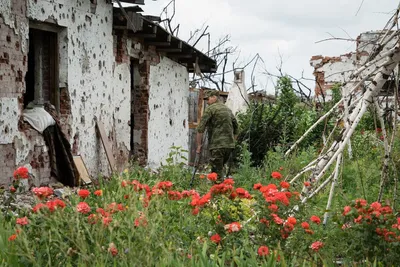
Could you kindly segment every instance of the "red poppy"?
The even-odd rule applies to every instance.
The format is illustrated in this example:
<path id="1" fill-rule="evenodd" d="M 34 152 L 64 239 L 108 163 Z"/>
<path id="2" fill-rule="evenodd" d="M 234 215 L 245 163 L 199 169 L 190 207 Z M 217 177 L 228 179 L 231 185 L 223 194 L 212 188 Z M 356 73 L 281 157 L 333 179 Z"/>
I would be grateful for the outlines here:
<path id="1" fill-rule="evenodd" d="M 32 191 L 39 199 L 43 199 L 48 197 L 52 195 L 53 195 L 54 192 L 52 188 L 48 187 L 40 187 L 38 188 L 33 188 Z"/>
<path id="2" fill-rule="evenodd" d="M 280 184 L 281 188 L 285 188 L 286 189 L 290 187 L 290 184 L 288 182 L 282 181 Z"/>
<path id="3" fill-rule="evenodd" d="M 124 180 L 121 182 L 121 186 L 124 187 L 126 187 L 128 184 L 128 182 Z"/>
<path id="4" fill-rule="evenodd" d="M 103 225 L 108 226 L 112 221 L 112 217 L 104 217 L 103 220 Z"/>
<path id="5" fill-rule="evenodd" d="M 118 254 L 118 250 L 114 245 L 112 248 L 111 246 L 108 250 L 112 255 L 113 256 L 119 255 Z"/>
<path id="6" fill-rule="evenodd" d="M 193 215 L 197 215 L 199 212 L 199 207 L 198 209 L 197 207 L 193 209 L 192 212 Z"/>
<path id="7" fill-rule="evenodd" d="M 12 193 L 16 192 L 16 190 L 14 186 L 11 186 L 9 190 L 10 190 L 11 194 Z"/>
<path id="8" fill-rule="evenodd" d="M 13 241 L 18 237 L 16 236 L 18 235 L 15 234 L 11 235 L 8 239 L 8 241 Z"/>
<path id="9" fill-rule="evenodd" d="M 374 210 L 379 210 L 381 208 L 381 204 L 378 202 L 375 202 L 371 203 L 370 207 Z"/>
<path id="10" fill-rule="evenodd" d="M 80 189 L 82 190 L 78 190 L 78 194 L 82 199 L 83 197 L 83 199 L 88 197 L 90 195 L 90 191 L 89 191 L 85 189 Z"/>
<path id="11" fill-rule="evenodd" d="M 46 205 L 42 203 L 39 203 L 33 207 L 32 210 L 34 213 L 35 213 L 42 209 L 47 207 Z"/>
<path id="12" fill-rule="evenodd" d="M 312 215 L 314 216 L 311 216 L 310 220 L 315 223 L 318 224 L 322 223 L 321 222 L 321 220 L 318 216 Z"/>
<path id="13" fill-rule="evenodd" d="M 93 193 L 97 196 L 102 196 L 103 193 L 102 190 L 97 190 Z"/>
<path id="14" fill-rule="evenodd" d="M 27 168 L 25 167 L 20 167 L 16 169 L 13 174 L 14 178 L 14 179 L 18 180 L 19 179 L 28 179 L 29 177 L 29 172 Z"/>
<path id="15" fill-rule="evenodd" d="M 303 229 L 309 229 L 310 227 L 309 223 L 307 222 L 302 222 L 301 225 Z"/>
<path id="16" fill-rule="evenodd" d="M 265 256 L 269 254 L 269 250 L 267 246 L 260 246 L 258 249 L 258 255 L 261 256 Z"/>
<path id="17" fill-rule="evenodd" d="M 342 212 L 343 216 L 345 216 L 350 212 L 352 208 L 349 206 L 345 206 L 344 208 L 344 212 L 343 213 Z"/>
<path id="18" fill-rule="evenodd" d="M 16 220 L 16 224 L 18 224 L 22 226 L 22 225 L 26 225 L 30 222 L 28 222 L 28 218 L 26 217 L 22 217 L 24 218 L 17 218 Z"/>
<path id="19" fill-rule="evenodd" d="M 313 245 L 310 246 L 312 250 L 317 251 L 323 247 L 324 245 L 321 241 L 317 241 L 311 244 Z"/>
<path id="20" fill-rule="evenodd" d="M 216 243 L 216 244 L 220 243 L 221 239 L 220 235 L 218 234 L 214 234 L 216 235 L 211 236 L 211 238 L 210 238 L 212 242 Z"/>
<path id="21" fill-rule="evenodd" d="M 262 184 L 260 183 L 256 183 L 258 184 L 254 184 L 253 189 L 257 190 L 261 188 L 262 186 Z"/>
<path id="22" fill-rule="evenodd" d="M 229 224 L 228 224 L 224 226 L 225 230 L 226 230 L 230 233 L 234 232 L 238 232 L 242 227 L 240 223 L 238 222 L 234 222 Z"/>
<path id="23" fill-rule="evenodd" d="M 202 174 L 198 177 L 201 179 L 204 179 L 205 177 L 206 176 Z"/>
<path id="24" fill-rule="evenodd" d="M 293 225 L 296 225 L 297 221 L 295 218 L 296 217 L 288 217 L 287 220 L 287 222 Z"/>
<path id="25" fill-rule="evenodd" d="M 305 232 L 308 234 L 312 235 L 315 233 L 313 231 L 309 229 L 305 229 Z"/>
<path id="26" fill-rule="evenodd" d="M 354 219 L 354 223 L 360 224 L 362 221 L 362 215 L 359 215 L 358 217 Z"/>
<path id="27" fill-rule="evenodd" d="M 355 200 L 356 204 L 356 208 L 360 208 L 365 206 L 367 205 L 367 201 L 364 199 L 357 199 Z"/>
<path id="28" fill-rule="evenodd" d="M 218 176 L 217 173 L 213 172 L 214 173 L 210 173 L 207 175 L 207 179 L 211 181 L 216 181 Z"/>
<path id="29" fill-rule="evenodd" d="M 80 202 L 76 207 L 77 211 L 83 214 L 85 214 L 89 213 L 91 209 L 89 205 L 85 202 Z"/>
<path id="30" fill-rule="evenodd" d="M 304 181 L 304 186 L 308 187 L 312 184 L 310 182 L 306 181 L 305 183 Z"/>
<path id="31" fill-rule="evenodd" d="M 283 177 L 281 173 L 274 171 L 276 172 L 272 172 L 271 175 L 272 179 L 273 178 L 278 180 L 283 178 L 281 177 Z"/>
<path id="32" fill-rule="evenodd" d="M 273 212 L 277 212 L 279 208 L 278 207 L 278 206 L 274 204 L 270 204 L 272 205 L 268 206 L 268 209 Z"/>

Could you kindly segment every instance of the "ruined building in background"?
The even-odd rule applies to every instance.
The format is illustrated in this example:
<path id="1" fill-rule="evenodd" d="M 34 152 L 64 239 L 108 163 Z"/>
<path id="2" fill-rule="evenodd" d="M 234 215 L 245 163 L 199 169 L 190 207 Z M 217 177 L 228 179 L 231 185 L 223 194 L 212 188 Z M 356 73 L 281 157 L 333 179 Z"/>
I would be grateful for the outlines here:
<path id="1" fill-rule="evenodd" d="M 111 170 L 102 141 L 97 131 L 97 122 L 103 126 L 108 149 L 115 160 L 115 169 L 120 170 L 132 159 L 154 168 L 166 159 L 171 146 L 175 145 L 187 149 L 189 132 L 188 121 L 189 72 L 216 72 L 216 63 L 204 54 L 169 33 L 159 26 L 155 17 L 141 15 L 142 7 L 134 6 L 125 9 L 115 8 L 110 0 L 56 0 L 52 1 L 36 0 L 6 0 L 0 2 L 0 185 L 9 183 L 16 166 L 25 166 L 32 172 L 36 186 L 51 181 L 49 150 L 42 135 L 24 120 L 23 114 L 30 107 L 50 103 L 54 108 L 54 115 L 71 147 L 73 155 L 81 155 L 90 175 L 109 175 Z M 144 4 L 143 0 L 119 1 Z"/>
<path id="2" fill-rule="evenodd" d="M 347 82 L 352 72 L 361 67 L 370 56 L 374 45 L 383 37 L 390 35 L 383 31 L 372 31 L 363 33 L 356 39 L 356 50 L 353 52 L 339 56 L 332 57 L 317 55 L 319 56 L 313 56 L 310 61 L 311 66 L 314 67 L 315 85 L 315 96 L 317 100 L 322 102 L 331 100 L 332 96 L 332 91 L 330 90 L 334 84 Z M 389 80 L 385 85 L 380 94 L 382 96 L 390 96 L 386 99 L 390 99 L 393 94 L 394 82 Z M 396 45 L 397 39 L 395 38 L 386 45 L 383 52 L 386 51 Z M 368 79 L 366 83 L 371 82 Z M 363 89 L 362 85 L 359 90 Z"/>

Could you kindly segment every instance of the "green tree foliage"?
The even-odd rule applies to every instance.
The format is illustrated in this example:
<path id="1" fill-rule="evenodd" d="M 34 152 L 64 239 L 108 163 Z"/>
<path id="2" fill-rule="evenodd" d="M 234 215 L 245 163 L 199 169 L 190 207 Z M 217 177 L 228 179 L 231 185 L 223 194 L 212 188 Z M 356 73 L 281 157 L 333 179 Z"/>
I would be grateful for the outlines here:
<path id="1" fill-rule="evenodd" d="M 285 150 L 294 142 L 318 119 L 319 115 L 316 111 L 300 101 L 299 97 L 295 93 L 291 81 L 289 77 L 284 76 L 279 79 L 277 85 L 278 96 L 276 101 L 266 103 L 252 102 L 246 113 L 240 114 L 238 116 L 240 127 L 240 133 L 238 137 L 239 144 L 246 143 L 252 156 L 252 160 L 255 166 L 261 165 L 268 151 L 280 145 Z M 320 140 L 321 133 L 323 130 L 324 125 L 320 125 L 302 142 L 301 146 L 306 147 Z"/>

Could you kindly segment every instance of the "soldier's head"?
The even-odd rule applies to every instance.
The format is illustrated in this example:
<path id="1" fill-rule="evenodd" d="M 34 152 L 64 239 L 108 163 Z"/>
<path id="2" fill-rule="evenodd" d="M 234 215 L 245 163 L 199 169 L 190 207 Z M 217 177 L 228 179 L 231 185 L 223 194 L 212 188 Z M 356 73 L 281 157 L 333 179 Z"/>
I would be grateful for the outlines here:
<path id="1" fill-rule="evenodd" d="M 208 104 L 209 104 L 209 105 L 214 103 L 217 102 L 219 95 L 219 91 L 215 90 L 211 90 L 206 92 L 205 93 L 204 99 L 206 99 Z"/>

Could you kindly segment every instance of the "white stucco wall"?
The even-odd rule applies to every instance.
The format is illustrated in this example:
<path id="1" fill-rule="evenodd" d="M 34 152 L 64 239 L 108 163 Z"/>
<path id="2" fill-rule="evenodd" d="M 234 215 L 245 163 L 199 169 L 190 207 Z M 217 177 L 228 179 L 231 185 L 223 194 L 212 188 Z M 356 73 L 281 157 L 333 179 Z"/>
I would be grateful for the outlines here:
<path id="1" fill-rule="evenodd" d="M 117 145 L 129 149 L 129 127 L 128 122 L 130 118 L 130 87 L 129 64 L 115 66 L 114 62 L 112 27 L 112 5 L 99 0 L 94 15 L 90 10 L 90 1 L 82 0 L 75 1 L 63 0 L 57 0 L 53 3 L 45 1 L 31 1 L 28 9 L 30 18 L 43 21 L 48 18 L 55 18 L 59 26 L 66 27 L 68 32 L 68 89 L 71 97 L 72 115 L 72 137 L 79 132 L 78 153 L 82 155 L 91 175 L 97 176 L 100 172 L 108 174 L 109 168 L 101 141 L 96 134 L 95 125 L 95 117 L 104 124 L 106 134 L 114 137 Z"/>
<path id="2" fill-rule="evenodd" d="M 173 61 L 166 57 L 162 57 L 158 65 L 150 67 L 150 76 L 149 80 L 150 84 L 149 109 L 150 111 L 148 131 L 148 164 L 150 168 L 155 168 L 159 167 L 161 163 L 165 163 L 167 157 L 171 146 L 178 146 L 188 151 L 189 136 L 188 117 L 188 100 L 189 94 L 188 81 L 189 77 L 187 69 L 181 65 Z M 183 156 L 188 157 L 187 153 Z"/>
<path id="3" fill-rule="evenodd" d="M 130 83 L 129 64 L 123 64 L 116 66 L 113 47 L 112 24 L 112 4 L 106 4 L 106 1 L 98 1 L 95 13 L 91 12 L 89 0 L 68 0 L 40 1 L 28 0 L 27 11 L 27 17 L 32 21 L 47 22 L 65 28 L 60 35 L 64 37 L 60 39 L 60 87 L 67 87 L 71 101 L 71 135 L 70 144 L 74 141 L 74 136 L 78 133 L 78 154 L 82 155 L 84 161 L 91 175 L 96 176 L 101 172 L 107 175 L 110 171 L 101 140 L 96 134 L 95 123 L 95 118 L 103 122 L 106 134 L 113 137 L 113 149 L 118 155 L 118 148 L 129 149 L 130 132 L 128 123 L 130 118 Z M 22 108 L 17 98 L 0 98 L 2 117 L 0 127 L 1 135 L 0 144 L 14 143 L 16 150 L 16 165 L 25 164 L 29 161 L 29 152 L 33 150 L 35 145 L 43 145 L 43 140 L 28 140 L 24 133 L 17 131 L 16 123 L 22 112 Z M 29 26 L 26 22 L 16 25 L 10 12 L 10 0 L 0 2 L 0 13 L 6 16 L 4 20 L 11 28 L 18 28 L 18 34 L 25 36 L 24 41 L 21 45 L 23 51 L 28 49 L 28 40 Z M 3 135 L 5 125 L 9 126 L 7 135 Z"/>

